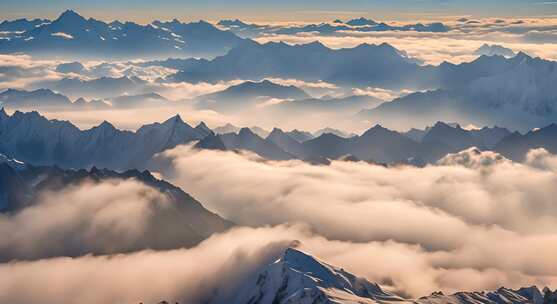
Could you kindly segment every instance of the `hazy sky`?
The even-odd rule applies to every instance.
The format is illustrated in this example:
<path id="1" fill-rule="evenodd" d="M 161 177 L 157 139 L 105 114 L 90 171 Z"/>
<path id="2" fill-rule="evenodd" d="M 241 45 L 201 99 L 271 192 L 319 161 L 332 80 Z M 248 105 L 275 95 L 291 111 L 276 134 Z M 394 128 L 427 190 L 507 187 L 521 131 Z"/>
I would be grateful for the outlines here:
<path id="1" fill-rule="evenodd" d="M 144 22 L 160 19 L 178 18 L 184 20 L 204 19 L 213 20 L 236 17 L 249 20 L 286 21 L 290 20 L 305 21 L 329 20 L 336 17 L 343 18 L 363 16 L 381 19 L 415 19 L 438 18 L 442 16 L 469 15 L 478 17 L 495 16 L 557 16 L 557 1 L 547 0 L 303 0 L 283 0 L 279 1 L 263 0 L 167 0 L 98 0 L 94 1 L 62 0 L 41 1 L 33 0 L 0 0 L 0 18 L 7 19 L 26 17 L 42 17 L 55 18 L 63 9 L 72 8 L 84 15 L 106 20 L 118 19 Z"/>

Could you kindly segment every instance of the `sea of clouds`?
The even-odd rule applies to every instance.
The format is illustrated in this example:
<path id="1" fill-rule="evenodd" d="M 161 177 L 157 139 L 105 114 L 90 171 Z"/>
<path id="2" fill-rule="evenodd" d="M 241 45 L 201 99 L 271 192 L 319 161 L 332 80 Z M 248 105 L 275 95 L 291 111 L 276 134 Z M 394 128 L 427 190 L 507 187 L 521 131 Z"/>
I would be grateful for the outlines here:
<path id="1" fill-rule="evenodd" d="M 154 190 L 133 182 L 118 185 L 113 183 L 86 184 L 57 193 L 47 193 L 40 204 L 17 213 L 0 217 L 0 230 L 18 231 L 1 243 L 2 252 L 11 253 L 14 260 L 0 264 L 0 301 L 18 303 L 56 303 L 63 299 L 68 303 L 131 302 L 152 302 L 164 299 L 186 303 L 197 302 L 224 303 L 260 268 L 280 255 L 281 251 L 293 244 L 316 257 L 383 285 L 387 289 L 409 297 L 419 297 L 435 291 L 479 290 L 494 289 L 502 285 L 509 287 L 557 285 L 557 271 L 553 254 L 557 249 L 557 208 L 551 199 L 556 196 L 557 157 L 542 150 L 532 150 L 523 164 L 514 163 L 494 153 L 470 149 L 444 158 L 438 164 L 422 168 L 407 166 L 387 167 L 360 162 L 335 161 L 329 166 L 316 166 L 297 161 L 277 162 L 263 160 L 252 154 L 216 151 L 199 151 L 183 145 L 157 156 L 159 173 L 199 199 L 207 208 L 236 223 L 238 227 L 210 238 L 195 247 L 161 251 L 143 250 L 128 252 L 125 244 L 141 236 L 150 216 L 159 209 L 153 207 L 153 201 L 164 202 Z M 95 252 L 95 247 L 109 248 L 112 254 L 74 256 L 76 243 L 68 242 L 68 238 L 75 240 L 81 249 Z M 40 223 L 34 227 L 25 227 L 26 222 Z"/>

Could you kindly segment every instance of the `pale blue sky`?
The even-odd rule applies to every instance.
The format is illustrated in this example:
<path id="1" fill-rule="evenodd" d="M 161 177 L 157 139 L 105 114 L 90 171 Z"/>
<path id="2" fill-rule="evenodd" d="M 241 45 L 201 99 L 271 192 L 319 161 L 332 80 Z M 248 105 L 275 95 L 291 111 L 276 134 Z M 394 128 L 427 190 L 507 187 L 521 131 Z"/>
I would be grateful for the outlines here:
<path id="1" fill-rule="evenodd" d="M 282 0 L 278 1 L 264 0 L 145 0 L 99 0 L 91 1 L 69 0 L 0 0 L 0 19 L 10 19 L 24 17 L 44 17 L 53 18 L 66 8 L 72 8 L 84 15 L 107 20 L 120 19 L 144 22 L 156 19 L 167 19 L 175 17 L 184 20 L 206 19 L 211 20 L 235 17 L 251 20 L 267 20 L 276 21 L 280 20 L 323 21 L 338 17 L 364 16 L 379 19 L 423 19 L 441 16 L 470 15 L 475 17 L 498 16 L 557 16 L 557 1 L 539 0 Z"/>

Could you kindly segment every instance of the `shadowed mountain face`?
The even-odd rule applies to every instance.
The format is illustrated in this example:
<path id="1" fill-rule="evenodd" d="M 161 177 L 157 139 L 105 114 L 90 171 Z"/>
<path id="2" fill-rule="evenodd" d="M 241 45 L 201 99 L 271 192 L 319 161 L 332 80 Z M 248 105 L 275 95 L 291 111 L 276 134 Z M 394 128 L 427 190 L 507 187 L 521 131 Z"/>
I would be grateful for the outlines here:
<path id="1" fill-rule="evenodd" d="M 303 160 L 311 158 L 311 154 L 307 153 L 300 141 L 297 140 L 289 134 L 285 132 L 278 128 L 274 128 L 266 139 L 266 141 L 272 142 L 286 152 L 292 155 L 297 156 L 295 157 Z"/>
<path id="2" fill-rule="evenodd" d="M 288 248 L 277 260 L 266 265 L 247 282 L 243 286 L 235 299 L 230 303 L 278 303 L 282 304 L 291 303 L 326 303 L 369 304 L 384 303 L 455 304 L 491 304 L 502 303 L 525 304 L 552 304 L 551 299 L 556 297 L 556 293 L 546 288 L 542 291 L 534 286 L 515 290 L 502 287 L 494 291 L 484 292 L 461 292 L 451 295 L 445 295 L 440 292 L 417 299 L 406 299 L 384 290 L 377 284 L 356 276 L 345 270 L 328 264 L 296 249 Z"/>
<path id="3" fill-rule="evenodd" d="M 511 160 L 518 161 L 523 161 L 525 158 L 529 150 L 539 148 L 543 148 L 551 153 L 556 154 L 557 152 L 557 124 L 552 124 L 547 127 L 531 131 L 523 135 L 519 133 L 514 133 L 506 137 L 495 145 L 495 150 Z"/>
<path id="4" fill-rule="evenodd" d="M 434 126 L 425 130 L 423 136 L 419 141 L 424 142 L 441 143 L 446 145 L 453 149 L 459 151 L 474 146 L 484 150 L 493 149 L 495 145 L 511 133 L 508 129 L 496 127 L 492 128 L 485 127 L 481 129 L 468 130 L 462 129 L 460 125 L 457 124 L 453 126 L 438 121 Z"/>
<path id="5" fill-rule="evenodd" d="M 51 255 L 79 256 L 87 253 L 98 254 L 116 253 L 148 249 L 169 249 L 193 246 L 215 233 L 220 232 L 232 227 L 232 223 L 225 220 L 207 210 L 197 201 L 179 188 L 167 182 L 155 178 L 147 171 L 130 170 L 120 173 L 104 169 L 100 170 L 94 167 L 90 170 L 64 170 L 57 167 L 36 167 L 2 157 L 0 161 L 0 212 L 8 212 L 15 216 L 31 207 L 43 206 L 41 200 L 43 194 L 48 192 L 50 196 L 74 190 L 84 184 L 93 184 L 133 181 L 147 188 L 151 188 L 163 194 L 150 201 L 153 211 L 146 222 L 142 236 L 130 242 L 125 242 L 107 247 L 102 246 L 89 248 L 87 244 L 80 244 L 76 239 L 68 238 L 62 247 L 51 251 Z M 34 259 L 39 256 L 27 255 L 14 249 L 8 249 L 4 248 L 0 256 L 2 262 L 15 258 L 20 259 Z M 117 198 L 110 201 L 112 205 L 121 203 L 126 199 L 121 197 L 122 202 Z M 104 237 L 109 238 L 112 232 L 108 227 Z M 81 232 L 75 231 L 76 236 Z"/>
<path id="6" fill-rule="evenodd" d="M 304 149 L 312 155 L 318 155 L 332 159 L 338 159 L 346 155 L 350 155 L 358 159 L 388 164 L 389 163 L 410 162 L 417 165 L 422 165 L 425 163 L 434 161 L 439 157 L 445 154 L 449 149 L 442 145 L 426 143 L 419 143 L 397 132 L 389 130 L 378 125 L 370 129 L 360 136 L 348 138 L 343 138 L 330 133 L 326 133 L 316 138 L 303 143 Z"/>
<path id="7" fill-rule="evenodd" d="M 115 21 L 108 23 L 90 18 L 86 19 L 73 11 L 67 10 L 54 21 L 21 21 L 0 24 L 0 28 L 19 29 L 25 32 L 13 36 L 8 40 L 0 40 L 0 52 L 5 53 L 23 52 L 43 57 L 66 56 L 70 58 L 77 55 L 81 57 L 100 58 L 132 58 L 140 56 L 151 57 L 162 57 L 191 55 L 200 56 L 213 56 L 225 53 L 228 49 L 242 44 L 243 40 L 230 32 L 220 30 L 206 22 L 182 23 L 176 20 L 169 22 L 156 21 L 148 25 L 140 25 L 136 23 Z"/>
<path id="8" fill-rule="evenodd" d="M 232 133 L 228 133 L 223 135 L 219 135 L 227 150 L 246 150 L 254 152 L 265 159 L 276 160 L 286 160 L 295 159 L 295 157 L 282 149 L 273 142 L 260 137 L 248 128 L 242 128 L 238 134 Z"/>

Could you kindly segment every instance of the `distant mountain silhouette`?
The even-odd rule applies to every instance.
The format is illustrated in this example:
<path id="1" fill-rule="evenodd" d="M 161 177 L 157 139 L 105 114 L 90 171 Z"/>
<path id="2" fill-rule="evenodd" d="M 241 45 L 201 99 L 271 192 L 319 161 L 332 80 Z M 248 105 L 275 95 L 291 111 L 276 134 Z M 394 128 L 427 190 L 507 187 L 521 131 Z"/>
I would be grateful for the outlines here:
<path id="1" fill-rule="evenodd" d="M 383 123 L 390 127 L 405 128 L 430 125 L 438 120 L 449 121 L 457 121 L 462 124 L 487 125 L 497 125 L 524 131 L 544 126 L 557 121 L 557 91 L 553 85 L 557 79 L 557 62 L 530 57 L 522 52 L 509 59 L 499 56 L 482 56 L 473 62 L 459 65 L 443 64 L 435 69 L 436 79 L 444 79 L 437 84 L 444 89 L 414 93 L 360 113 L 359 117 Z"/>
<path id="2" fill-rule="evenodd" d="M 134 95 L 145 94 L 147 82 L 139 77 L 130 77 L 124 76 L 119 78 L 107 77 L 102 77 L 89 80 L 85 80 L 78 78 L 73 78 L 69 77 L 53 81 L 45 81 L 38 84 L 42 87 L 57 91 L 67 96 L 91 98 L 107 98 L 124 95 Z"/>
<path id="3" fill-rule="evenodd" d="M 59 94 L 47 89 L 41 89 L 30 91 L 12 89 L 8 89 L 0 93 L 0 107 L 19 108 L 60 108 L 67 107 L 72 105 L 71 101 L 66 96 Z"/>
<path id="4" fill-rule="evenodd" d="M 12 35 L 9 40 L 0 40 L 0 52 L 5 53 L 23 52 L 43 57 L 65 56 L 67 58 L 87 57 L 92 58 L 136 58 L 140 56 L 151 58 L 156 57 L 185 56 L 212 56 L 224 54 L 229 49 L 245 42 L 230 31 L 222 31 L 209 23 L 202 21 L 190 23 L 182 23 L 176 20 L 168 22 L 155 21 L 151 24 L 143 25 L 131 22 L 124 22 L 116 21 L 108 23 L 91 18 L 87 19 L 72 10 L 66 10 L 54 21 L 38 20 L 28 21 L 24 20 L 5 22 L 0 25 L 0 29 L 4 28 L 10 30 L 18 29 L 25 32 L 16 35 Z"/>
<path id="5" fill-rule="evenodd" d="M 337 19 L 330 23 L 326 23 L 299 25 L 284 25 L 284 26 L 273 24 L 256 24 L 243 22 L 237 19 L 233 20 L 220 20 L 217 25 L 222 28 L 229 30 L 241 37 L 255 38 L 264 35 L 281 34 L 290 35 L 306 33 L 318 33 L 321 35 L 333 35 L 341 33 L 341 31 L 366 32 L 403 31 L 428 32 L 446 32 L 451 29 L 442 23 L 437 22 L 435 23 L 424 24 L 420 23 L 401 25 L 388 24 L 383 22 L 380 23 L 363 17 L 344 21 Z"/>
<path id="6" fill-rule="evenodd" d="M 0 93 L 0 107 L 4 107 L 12 109 L 23 110 L 73 110 L 104 109 L 140 108 L 165 106 L 170 104 L 168 100 L 159 94 L 154 93 L 150 93 L 135 95 L 124 95 L 101 99 L 86 100 L 85 98 L 81 97 L 72 102 L 67 96 L 57 93 L 49 89 L 40 89 L 32 91 L 9 89 Z M 115 94 L 121 91 L 118 89 L 114 89 Z M 87 93 L 84 89 L 83 93 Z"/>
<path id="7" fill-rule="evenodd" d="M 347 112 L 351 114 L 356 113 L 363 109 L 374 108 L 386 101 L 370 96 L 360 96 L 354 95 L 345 97 L 337 98 L 326 97 L 320 98 L 314 98 L 289 100 L 278 103 L 271 106 L 272 110 L 278 110 L 285 113 L 299 113 L 303 111 L 308 111 L 313 114 L 322 112 L 327 113 L 334 113 Z"/>
<path id="8" fill-rule="evenodd" d="M 304 160 L 309 158 L 312 156 L 308 153 L 307 153 L 302 144 L 280 129 L 275 127 L 266 139 L 267 141 L 271 141 L 283 150 L 288 153 L 295 156 L 296 158 Z"/>
<path id="9" fill-rule="evenodd" d="M 314 138 L 314 136 L 309 132 L 296 129 L 293 130 L 285 133 L 293 139 L 301 143 L 303 142 Z"/>
<path id="10" fill-rule="evenodd" d="M 256 106 L 259 102 L 263 102 L 267 99 L 271 98 L 282 99 L 302 99 L 310 97 L 306 92 L 294 86 L 286 86 L 274 83 L 268 80 L 264 80 L 260 82 L 247 81 L 238 85 L 232 86 L 222 91 L 201 96 L 197 98 L 197 106 L 201 108 L 207 108 L 219 111 L 228 112 L 237 112 L 244 111 L 247 107 Z"/>
<path id="11" fill-rule="evenodd" d="M 324 134 L 330 133 L 342 138 L 348 138 L 356 136 L 356 134 L 350 134 L 345 132 L 341 130 L 328 127 L 325 127 L 314 132 L 312 135 L 314 138 L 319 137 Z"/>
<path id="12" fill-rule="evenodd" d="M 253 42 L 244 44 L 231 50 L 226 55 L 218 57 L 211 61 L 198 64 L 167 78 L 167 81 L 206 82 L 214 82 L 222 80 L 247 79 L 259 80 L 270 77 L 289 79 L 298 79 L 316 81 L 320 80 L 334 83 L 356 85 L 367 85 L 376 87 L 397 88 L 405 88 L 415 85 L 417 73 L 422 69 L 412 58 L 388 44 L 375 45 L 363 44 L 353 48 L 334 50 L 326 47 L 318 42 L 302 45 L 290 45 L 282 42 L 278 43 L 272 42 L 261 44 Z"/>
<path id="13" fill-rule="evenodd" d="M 489 56 L 495 56 L 495 55 L 507 57 L 514 57 L 515 55 L 514 51 L 512 49 L 504 47 L 500 45 L 494 45 L 484 44 L 474 52 L 474 54 L 480 56 L 484 55 Z"/>
<path id="14" fill-rule="evenodd" d="M 241 128 L 238 134 L 232 133 L 228 133 L 220 136 L 221 139 L 227 150 L 246 150 L 251 151 L 266 159 L 275 160 L 286 160 L 295 159 L 295 157 L 283 150 L 272 141 L 263 139 L 254 133 L 248 128 Z"/>
<path id="15" fill-rule="evenodd" d="M 213 131 L 217 134 L 237 133 L 238 133 L 241 128 L 231 124 L 232 123 L 228 123 L 224 125 L 219 127 L 214 128 Z"/>

